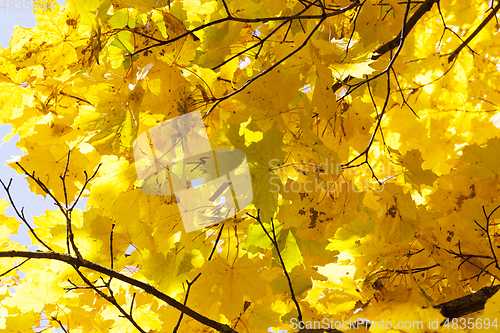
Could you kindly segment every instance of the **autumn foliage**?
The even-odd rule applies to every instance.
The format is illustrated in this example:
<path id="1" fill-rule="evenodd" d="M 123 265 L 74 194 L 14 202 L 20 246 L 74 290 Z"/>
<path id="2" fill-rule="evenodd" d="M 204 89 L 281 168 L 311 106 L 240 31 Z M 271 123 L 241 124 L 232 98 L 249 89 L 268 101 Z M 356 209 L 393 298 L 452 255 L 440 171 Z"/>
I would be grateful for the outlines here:
<path id="1" fill-rule="evenodd" d="M 66 5 L 35 12 L 38 23 L 35 28 L 16 28 L 8 49 L 0 51 L 0 122 L 11 124 L 25 155 L 10 167 L 27 176 L 32 191 L 50 198 L 56 205 L 31 224 L 10 193 L 17 183 L 1 178 L 7 199 L 0 201 L 0 332 L 27 332 L 41 325 L 45 332 L 268 332 L 268 328 L 298 331 L 292 324 L 302 321 L 305 332 L 336 331 L 333 327 L 312 327 L 310 323 L 344 321 L 422 321 L 425 327 L 396 330 L 400 332 L 495 332 L 494 319 L 500 317 L 499 269 L 500 243 L 500 65 L 499 2 L 478 0 L 432 0 L 418 1 L 372 0 L 274 0 L 252 1 L 226 0 L 69 0 Z M 186 234 L 175 196 L 145 194 L 136 173 L 133 148 L 137 136 L 166 120 L 200 110 L 212 147 L 241 149 L 246 155 L 252 180 L 253 202 L 243 211 L 221 223 Z M 9 239 L 22 222 L 29 226 L 36 253 Z M 9 204 L 15 207 L 17 218 L 2 214 Z M 450 325 L 429 328 L 429 321 L 444 323 L 448 317 Z M 75 207 L 82 198 L 87 198 L 85 211 Z M 374 333 L 392 331 L 367 324 Z"/>

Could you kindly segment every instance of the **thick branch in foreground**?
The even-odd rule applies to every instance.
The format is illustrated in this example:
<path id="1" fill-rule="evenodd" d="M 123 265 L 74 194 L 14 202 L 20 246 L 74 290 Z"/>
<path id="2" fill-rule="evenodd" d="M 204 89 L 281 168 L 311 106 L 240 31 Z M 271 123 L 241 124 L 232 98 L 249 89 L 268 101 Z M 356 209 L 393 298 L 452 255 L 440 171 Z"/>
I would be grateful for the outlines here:
<path id="1" fill-rule="evenodd" d="M 455 299 L 445 303 L 441 303 L 433 308 L 440 309 L 442 315 L 450 319 L 463 317 L 464 316 L 484 309 L 484 306 L 487 300 L 493 296 L 500 288 L 500 284 L 496 286 L 488 287 L 484 287 L 477 292 L 460 298 Z"/>
<path id="2" fill-rule="evenodd" d="M 379 58 L 383 55 L 397 47 L 400 43 L 401 35 L 405 38 L 424 14 L 428 12 L 432 8 L 433 4 L 439 2 L 439 0 L 425 0 L 419 7 L 416 11 L 409 19 L 406 23 L 404 29 L 404 34 L 402 30 L 394 39 L 378 48 L 375 52 L 374 50 L 375 55 L 372 56 L 372 59 L 375 60 Z"/>
<path id="3" fill-rule="evenodd" d="M 499 291 L 500 285 L 497 286 L 485 287 L 475 293 L 447 302 L 434 306 L 434 308 L 439 309 L 443 316 L 450 319 L 459 318 L 484 309 L 486 301 Z M 332 328 L 330 329 L 302 329 L 298 332 L 309 333 L 343 333 L 343 331 Z M 359 327 L 363 326 L 368 328 L 370 324 L 368 320 L 367 322 L 359 325 Z"/>
<path id="4" fill-rule="evenodd" d="M 92 262 L 85 259 L 80 259 L 63 253 L 36 251 L 38 252 L 18 251 L 0 251 L 0 257 L 11 258 L 19 257 L 23 258 L 44 259 L 48 259 L 61 261 L 77 267 L 84 267 L 117 279 L 124 282 L 139 288 L 152 295 L 158 298 L 199 322 L 205 325 L 225 333 L 238 333 L 227 325 L 215 321 L 210 319 L 187 307 L 181 303 L 148 284 Z"/>

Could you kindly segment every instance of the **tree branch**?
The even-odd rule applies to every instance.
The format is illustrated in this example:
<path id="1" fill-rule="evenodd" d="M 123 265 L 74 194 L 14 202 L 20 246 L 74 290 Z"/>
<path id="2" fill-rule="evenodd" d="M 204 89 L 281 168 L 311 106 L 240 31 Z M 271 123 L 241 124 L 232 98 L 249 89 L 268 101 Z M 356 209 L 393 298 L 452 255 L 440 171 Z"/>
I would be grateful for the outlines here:
<path id="1" fill-rule="evenodd" d="M 271 235 L 264 226 L 260 218 L 260 210 L 256 218 L 248 213 L 247 214 L 258 222 L 262 228 L 266 235 L 270 240 L 275 248 L 278 255 L 279 260 L 288 283 L 289 288 L 291 293 L 291 297 L 296 307 L 298 315 L 298 320 L 302 322 L 302 315 L 300 307 L 295 294 L 291 280 L 280 252 L 278 245 L 273 219 L 271 217 L 271 227 L 272 237 Z"/>
<path id="2" fill-rule="evenodd" d="M 272 65 L 268 68 L 257 75 L 248 80 L 243 86 L 229 94 L 219 98 L 217 98 L 217 102 L 208 110 L 204 117 L 204 118 L 208 116 L 221 102 L 237 94 L 245 89 L 252 83 L 261 77 L 269 73 L 275 68 L 291 57 L 302 49 L 309 41 L 315 32 L 321 25 L 326 18 L 322 18 L 319 23 L 315 26 L 309 35 L 305 38 L 304 42 L 290 53 Z"/>
<path id="3" fill-rule="evenodd" d="M 227 325 L 212 320 L 189 308 L 181 303 L 146 283 L 125 275 L 82 258 L 82 259 L 64 253 L 37 251 L 38 252 L 20 251 L 0 251 L 0 257 L 9 258 L 13 258 L 17 257 L 22 258 L 45 259 L 57 260 L 75 266 L 84 267 L 117 279 L 128 284 L 139 288 L 163 301 L 169 305 L 184 313 L 192 318 L 205 325 L 224 333 L 238 333 Z"/>
<path id="4" fill-rule="evenodd" d="M 421 18 L 421 17 L 431 9 L 434 3 L 438 3 L 440 0 L 425 0 L 422 4 L 417 10 L 409 19 L 406 23 L 404 27 L 398 35 L 394 39 L 378 48 L 378 49 L 373 52 L 376 53 L 372 56 L 372 60 L 376 60 L 386 53 L 397 47 L 399 45 L 401 37 L 405 38 L 415 25 Z"/>
<path id="5" fill-rule="evenodd" d="M 433 308 L 440 310 L 442 315 L 450 320 L 455 318 L 459 318 L 484 309 L 485 304 L 487 300 L 500 290 L 500 285 L 489 287 L 484 287 L 475 293 L 465 296 L 434 306 Z M 333 328 L 327 329 L 302 329 L 298 332 L 305 333 L 342 333 L 344 332 Z M 370 326 L 370 321 L 360 322 L 358 326 L 364 326 L 368 329 Z M 445 322 L 444 320 L 441 325 Z"/>
<path id="6" fill-rule="evenodd" d="M 492 18 L 496 16 L 496 14 L 500 9 L 500 1 L 499 1 L 496 6 L 489 14 L 474 31 L 462 44 L 449 55 L 448 59 L 448 63 L 452 62 L 455 58 L 466 45 L 486 26 Z"/>
<path id="7" fill-rule="evenodd" d="M 10 191 L 10 187 L 12 182 L 12 178 L 11 178 L 8 185 L 5 185 L 1 179 L 0 178 L 0 183 L 3 187 L 6 192 L 10 202 L 18 217 L 20 218 L 30 231 L 37 241 L 50 251 L 54 251 L 46 244 L 40 239 L 34 230 L 31 226 L 27 221 L 24 214 L 23 208 L 22 207 L 21 212 L 19 212 L 12 198 Z"/>
<path id="8" fill-rule="evenodd" d="M 167 40 L 142 48 L 132 53 L 128 54 L 128 56 L 132 57 L 147 50 L 152 49 L 151 48 L 169 44 L 186 37 L 196 32 L 211 26 L 229 21 L 245 23 L 262 23 L 272 21 L 287 21 L 297 19 L 319 19 L 324 20 L 327 18 L 340 15 L 358 6 L 359 6 L 359 0 L 356 0 L 347 6 L 330 12 L 314 15 L 301 15 L 279 16 L 259 18 L 241 18 L 233 16 L 230 16 L 207 23 Z"/>

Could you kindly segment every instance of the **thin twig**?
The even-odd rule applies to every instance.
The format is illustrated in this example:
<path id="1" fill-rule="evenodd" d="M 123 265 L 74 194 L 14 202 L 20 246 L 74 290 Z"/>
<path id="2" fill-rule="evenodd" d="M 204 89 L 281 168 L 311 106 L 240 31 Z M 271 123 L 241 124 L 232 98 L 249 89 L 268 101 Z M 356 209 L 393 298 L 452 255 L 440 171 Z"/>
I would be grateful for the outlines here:
<path id="1" fill-rule="evenodd" d="M 386 112 L 388 104 L 391 91 L 391 84 L 390 75 L 392 67 L 403 47 L 405 39 L 406 23 L 408 17 L 410 6 L 410 0 L 408 0 L 403 20 L 403 25 L 401 30 L 401 34 L 399 38 L 399 45 L 394 55 L 392 56 L 390 61 L 385 70 L 371 78 L 363 82 L 362 84 L 369 82 L 382 75 L 385 74 L 387 75 L 387 91 L 385 101 L 379 118 L 373 133 L 367 146 L 365 150 L 356 157 L 345 164 L 342 165 L 343 168 L 349 168 L 358 167 L 364 164 L 367 164 L 371 172 L 373 178 L 375 178 L 378 183 L 382 184 L 375 174 L 371 165 L 368 161 L 368 157 L 369 151 L 374 142 L 375 136 L 379 128 L 380 128 L 382 119 Z M 355 165 L 351 164 L 364 155 L 365 159 L 362 163 Z"/>
<path id="2" fill-rule="evenodd" d="M 122 315 L 124 317 L 138 330 L 142 333 L 146 333 L 132 317 L 130 313 L 129 315 L 118 303 L 112 293 L 111 287 L 107 286 L 110 293 L 110 295 L 107 295 L 103 292 L 94 286 L 94 284 L 82 273 L 77 265 L 72 265 L 78 274 L 86 284 L 90 287 L 100 296 L 105 299 L 110 303 L 115 306 L 115 307 Z"/>
<path id="3" fill-rule="evenodd" d="M 490 224 L 490 219 L 492 215 L 496 210 L 500 208 L 500 205 L 494 209 L 489 215 L 486 213 L 485 208 L 486 207 L 482 206 L 483 213 L 486 219 L 486 227 L 481 226 L 478 222 L 474 220 L 474 221 L 482 230 L 486 232 L 488 238 L 490 249 L 492 253 L 495 265 L 496 268 L 500 270 L 497 257 L 494 248 L 490 234 L 489 230 Z"/>
<path id="4" fill-rule="evenodd" d="M 61 175 L 59 176 L 62 181 L 63 186 L 63 190 L 65 199 L 65 204 L 67 210 L 68 207 L 68 200 L 67 195 L 66 184 L 65 180 L 66 176 L 69 166 L 71 151 L 72 150 L 69 150 L 67 155 L 67 159 L 66 164 L 63 175 Z"/>
<path id="5" fill-rule="evenodd" d="M 0 273 L 0 277 L 2 277 L 6 275 L 11 272 L 11 271 L 16 270 L 25 263 L 31 259 L 32 258 L 28 258 L 26 259 L 22 262 L 20 264 L 16 265 L 8 270 L 1 274 Z"/>
<path id="6" fill-rule="evenodd" d="M 255 217 L 248 213 L 247 214 L 258 222 L 268 238 L 269 238 L 275 248 L 278 255 L 279 260 L 288 283 L 289 288 L 291 293 L 291 297 L 296 307 L 298 315 L 297 318 L 299 322 L 302 322 L 302 315 L 300 307 L 295 295 L 292 283 L 279 249 L 276 235 L 275 230 L 273 218 L 271 218 L 271 223 L 272 237 L 264 226 L 260 218 L 260 211 L 259 209 L 257 217 Z"/>
<path id="7" fill-rule="evenodd" d="M 68 332 L 64 327 L 64 326 L 60 320 L 56 317 L 51 317 L 52 319 L 53 320 L 57 322 L 62 330 L 66 333 L 68 333 Z"/>
<path id="8" fill-rule="evenodd" d="M 191 282 L 187 281 L 186 282 L 188 285 L 186 293 L 184 300 L 184 306 L 186 306 L 189 295 L 189 294 L 191 287 L 201 275 L 201 273 L 198 273 L 197 275 Z M 177 333 L 178 330 L 182 321 L 184 314 L 185 313 L 181 312 L 177 323 L 173 331 L 173 333 Z"/>
<path id="9" fill-rule="evenodd" d="M 110 236 L 110 267 L 113 271 L 114 267 L 114 262 L 113 245 L 113 232 L 115 225 L 113 222 L 111 229 Z"/>
<path id="10" fill-rule="evenodd" d="M 34 230 L 31 226 L 27 221 L 24 215 L 23 209 L 19 212 L 14 202 L 10 192 L 10 187 L 12 182 L 12 178 L 11 178 L 8 185 L 6 186 L 0 178 L 0 182 L 6 192 L 10 202 L 13 208 L 17 215 L 23 222 L 37 241 L 50 251 L 53 252 L 52 248 L 51 248 L 44 242 L 40 239 Z"/>
<path id="11" fill-rule="evenodd" d="M 347 44 L 344 58 L 340 61 L 342 62 L 347 58 L 350 44 L 355 31 L 356 27 L 357 20 L 364 4 L 366 3 L 366 0 L 364 0 L 360 5 L 358 10 L 356 13 L 352 26 L 352 30 Z"/>

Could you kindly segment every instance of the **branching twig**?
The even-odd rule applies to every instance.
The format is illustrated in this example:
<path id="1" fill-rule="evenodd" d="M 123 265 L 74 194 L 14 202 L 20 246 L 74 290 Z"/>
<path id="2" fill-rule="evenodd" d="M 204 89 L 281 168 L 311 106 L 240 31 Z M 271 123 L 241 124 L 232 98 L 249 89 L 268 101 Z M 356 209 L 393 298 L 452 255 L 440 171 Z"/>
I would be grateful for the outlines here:
<path id="1" fill-rule="evenodd" d="M 207 261 L 211 261 L 216 250 L 224 228 L 224 224 L 222 224 L 210 255 Z M 187 281 L 186 282 L 188 285 L 184 301 L 184 306 L 186 306 L 189 295 L 190 289 L 191 287 L 201 275 L 201 273 L 198 273 L 197 275 L 191 282 Z M 184 313 L 182 311 L 177 322 L 177 323 L 172 333 L 176 333 L 178 330 L 182 321 Z"/>
<path id="2" fill-rule="evenodd" d="M 85 189 L 88 184 L 96 175 L 100 168 L 102 164 L 100 163 L 90 178 L 88 176 L 86 170 L 83 171 L 85 176 L 85 180 L 84 184 L 77 197 L 75 201 L 71 207 L 70 210 L 73 210 L 76 205 L 80 199 Z"/>
<path id="3" fill-rule="evenodd" d="M 474 220 L 475 224 L 479 226 L 482 230 L 486 232 L 488 238 L 490 249 L 492 253 L 495 265 L 496 268 L 500 270 L 497 257 L 494 248 L 490 234 L 489 230 L 490 224 L 490 219 L 492 215 L 496 210 L 500 208 L 500 205 L 494 209 L 490 214 L 487 214 L 483 205 L 482 207 L 483 213 L 486 219 L 486 227 L 481 226 L 478 222 Z"/>
<path id="4" fill-rule="evenodd" d="M 142 333 L 146 333 L 133 318 L 132 315 L 127 313 L 118 303 L 112 293 L 112 291 L 109 285 L 106 286 L 111 295 L 107 295 L 103 292 L 94 286 L 94 284 L 90 281 L 88 279 L 80 270 L 79 265 L 72 264 L 73 267 L 85 283 L 100 296 L 105 299 L 110 303 L 115 306 L 120 313 L 138 330 Z"/>
<path id="5" fill-rule="evenodd" d="M 361 3 L 353 21 L 351 34 L 350 35 L 346 48 L 345 55 L 341 61 L 342 62 L 347 58 L 350 44 L 356 28 L 356 23 L 363 6 L 366 2 L 366 0 Z"/>
<path id="6" fill-rule="evenodd" d="M 341 165 L 344 169 L 358 167 L 366 163 L 370 169 L 373 178 L 375 178 L 378 183 L 382 184 L 375 174 L 368 160 L 369 158 L 368 154 L 370 149 L 374 142 L 375 136 L 379 128 L 380 128 L 383 117 L 386 111 L 391 91 L 390 82 L 390 73 L 388 70 L 386 74 L 387 76 L 387 89 L 386 98 L 382 110 L 380 114 L 375 128 L 368 144 L 364 151 L 354 158 L 345 164 Z M 365 160 L 358 164 L 352 165 L 352 163 L 359 159 L 359 158 L 364 156 Z"/>
<path id="7" fill-rule="evenodd" d="M 411 1 L 408 0 L 403 20 L 403 25 L 399 39 L 399 45 L 394 55 L 391 59 L 389 63 L 384 71 L 365 81 L 357 85 L 355 89 L 365 83 L 367 83 L 379 77 L 384 74 L 388 75 L 387 76 L 387 90 L 386 97 L 380 116 L 378 120 L 375 128 L 368 145 L 366 149 L 356 157 L 345 164 L 342 165 L 343 168 L 349 168 L 358 167 L 366 163 L 370 169 L 373 178 L 375 178 L 378 183 L 381 184 L 380 180 L 376 176 L 374 172 L 372 167 L 368 161 L 368 157 L 369 151 L 374 141 L 375 136 L 379 128 L 380 128 L 382 119 L 387 109 L 388 104 L 391 91 L 390 75 L 392 67 L 402 49 L 405 40 L 406 22 L 408 17 L 410 6 Z M 351 164 L 363 155 L 365 158 L 365 160 L 359 164 L 353 165 Z M 348 91 L 346 95 L 350 92 Z"/>
<path id="8" fill-rule="evenodd" d="M 197 275 L 191 282 L 187 281 L 186 282 L 188 286 L 184 300 L 184 306 L 186 306 L 189 295 L 189 294 L 191 287 L 201 275 L 201 273 L 198 273 Z M 181 312 L 177 323 L 173 331 L 173 333 L 177 333 L 178 330 L 182 321 L 184 314 L 184 312 Z"/>
<path id="9" fill-rule="evenodd" d="M 444 38 L 444 35 L 447 30 L 449 31 L 459 39 L 462 43 L 464 42 L 462 38 L 452 29 L 447 26 L 443 15 L 441 10 L 440 3 L 438 0 L 437 5 L 438 11 L 439 13 L 444 27 L 443 32 L 439 40 L 439 45 L 443 44 L 442 43 L 442 39 Z M 471 52 L 476 53 L 476 52 L 472 50 L 469 46 L 467 46 Z"/>
<path id="10" fill-rule="evenodd" d="M 450 320 L 455 318 L 459 318 L 484 309 L 485 303 L 489 299 L 500 290 L 500 285 L 489 287 L 484 287 L 475 293 L 455 299 L 451 301 L 439 304 L 432 307 L 439 310 L 442 315 Z M 328 329 L 303 329 L 298 332 L 311 333 L 342 333 L 344 332 L 333 328 Z M 366 323 L 361 323 L 367 330 L 371 325 L 369 319 Z M 440 323 L 441 327 L 446 321 Z"/>

